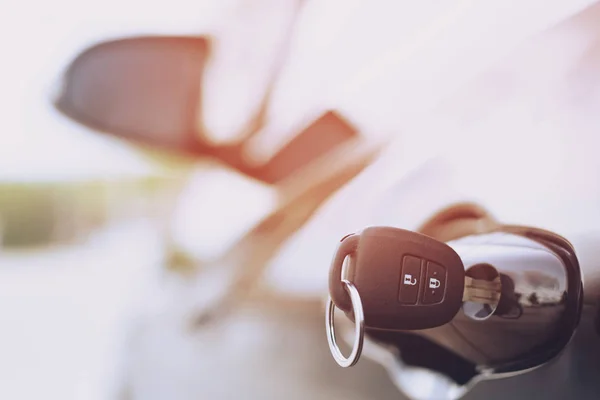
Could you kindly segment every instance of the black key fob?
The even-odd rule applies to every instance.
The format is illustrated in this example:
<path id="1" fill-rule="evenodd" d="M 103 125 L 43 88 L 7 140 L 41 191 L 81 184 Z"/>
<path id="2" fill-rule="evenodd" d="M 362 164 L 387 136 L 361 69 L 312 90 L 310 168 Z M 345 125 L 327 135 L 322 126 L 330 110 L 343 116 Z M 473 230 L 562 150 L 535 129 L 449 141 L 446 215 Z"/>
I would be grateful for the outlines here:
<path id="1" fill-rule="evenodd" d="M 348 271 L 344 271 L 344 278 L 354 284 L 360 296 L 364 312 L 365 324 L 368 328 L 387 330 L 412 330 L 433 328 L 450 322 L 461 307 L 464 289 L 465 274 L 463 264 L 457 253 L 446 244 L 430 237 L 416 232 L 390 227 L 370 227 L 359 233 L 350 235 L 343 238 L 335 254 L 330 272 L 329 289 L 332 301 L 352 319 L 352 305 L 348 294 L 342 282 L 342 270 L 345 260 L 349 257 Z"/>

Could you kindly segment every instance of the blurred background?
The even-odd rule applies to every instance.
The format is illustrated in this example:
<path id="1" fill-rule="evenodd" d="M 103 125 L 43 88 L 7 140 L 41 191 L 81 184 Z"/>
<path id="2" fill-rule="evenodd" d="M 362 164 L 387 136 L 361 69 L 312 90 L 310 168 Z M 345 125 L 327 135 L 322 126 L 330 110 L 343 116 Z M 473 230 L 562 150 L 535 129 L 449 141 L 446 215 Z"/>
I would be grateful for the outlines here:
<path id="1" fill-rule="evenodd" d="M 229 0 L 113 1 L 91 2 L 27 0 L 0 4 L 2 62 L 0 76 L 0 399 L 196 399 L 200 398 L 315 399 L 403 399 L 382 367 L 366 360 L 348 372 L 337 368 L 329 353 L 324 335 L 323 312 L 329 258 L 339 236 L 372 223 L 413 227 L 450 200 L 465 199 L 465 193 L 492 208 L 501 219 L 533 224 L 576 236 L 594 229 L 592 222 L 600 219 L 596 125 L 599 100 L 596 83 L 600 11 L 593 1 L 487 1 Z M 516 163 L 485 172 L 472 166 L 494 162 L 487 149 L 509 152 Z M 514 188 L 497 188 L 507 172 L 517 177 Z M 527 179 L 551 171 L 538 188 Z M 427 161 L 435 155 L 446 155 L 443 163 Z M 513 190 L 529 190 L 517 202 Z M 532 150 L 539 161 L 530 165 Z"/>

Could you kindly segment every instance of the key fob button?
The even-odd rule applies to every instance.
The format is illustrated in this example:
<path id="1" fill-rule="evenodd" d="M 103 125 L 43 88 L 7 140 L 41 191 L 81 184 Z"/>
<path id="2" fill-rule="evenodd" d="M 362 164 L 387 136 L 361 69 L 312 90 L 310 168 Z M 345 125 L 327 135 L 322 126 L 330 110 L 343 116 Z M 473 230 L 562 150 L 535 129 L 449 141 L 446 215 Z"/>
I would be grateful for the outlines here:
<path id="1" fill-rule="evenodd" d="M 403 257 L 402 264 L 402 269 L 400 281 L 399 297 L 399 301 L 404 304 L 416 304 L 418 297 L 421 278 L 421 259 L 417 257 L 407 255 Z"/>
<path id="2" fill-rule="evenodd" d="M 443 301 L 446 287 L 446 270 L 443 266 L 433 262 L 427 261 L 427 269 L 425 277 L 424 287 L 423 304 L 435 304 Z"/>

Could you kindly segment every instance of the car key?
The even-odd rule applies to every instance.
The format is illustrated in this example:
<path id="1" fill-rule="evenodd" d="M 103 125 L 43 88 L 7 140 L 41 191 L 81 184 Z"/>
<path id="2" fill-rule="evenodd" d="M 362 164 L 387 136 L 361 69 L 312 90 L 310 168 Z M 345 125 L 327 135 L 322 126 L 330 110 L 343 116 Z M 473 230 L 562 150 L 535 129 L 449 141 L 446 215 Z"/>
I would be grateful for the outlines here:
<path id="1" fill-rule="evenodd" d="M 413 330 L 433 328 L 450 322 L 458 312 L 462 304 L 465 290 L 465 271 L 460 257 L 450 246 L 428 236 L 412 231 L 389 227 L 370 227 L 357 234 L 349 235 L 343 238 L 334 257 L 330 272 L 329 285 L 331 299 L 335 305 L 353 319 L 353 305 L 343 279 L 352 284 L 360 297 L 365 326 L 372 329 L 393 330 Z M 348 256 L 350 263 L 347 271 L 343 266 Z"/>

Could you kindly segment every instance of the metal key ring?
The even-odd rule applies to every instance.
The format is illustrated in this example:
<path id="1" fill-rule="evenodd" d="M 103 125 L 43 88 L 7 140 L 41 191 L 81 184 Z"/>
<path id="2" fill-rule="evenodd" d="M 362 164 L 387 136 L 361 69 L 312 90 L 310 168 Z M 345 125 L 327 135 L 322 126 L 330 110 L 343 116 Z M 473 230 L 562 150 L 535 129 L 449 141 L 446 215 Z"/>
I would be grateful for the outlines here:
<path id="1" fill-rule="evenodd" d="M 336 340 L 334 318 L 335 304 L 329 296 L 326 312 L 326 323 L 327 337 L 331 353 L 336 362 L 342 367 L 351 367 L 357 363 L 362 352 L 364 333 L 364 315 L 361 298 L 357 289 L 349 280 L 341 280 L 350 297 L 353 309 L 355 324 L 355 334 L 353 346 L 351 353 L 347 358 L 342 354 Z"/>

